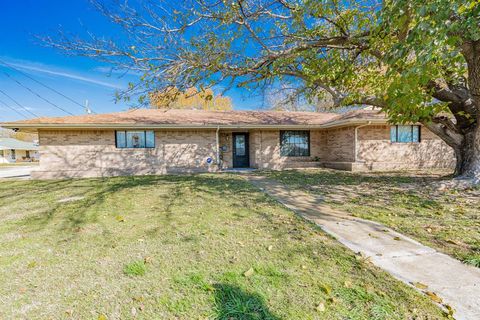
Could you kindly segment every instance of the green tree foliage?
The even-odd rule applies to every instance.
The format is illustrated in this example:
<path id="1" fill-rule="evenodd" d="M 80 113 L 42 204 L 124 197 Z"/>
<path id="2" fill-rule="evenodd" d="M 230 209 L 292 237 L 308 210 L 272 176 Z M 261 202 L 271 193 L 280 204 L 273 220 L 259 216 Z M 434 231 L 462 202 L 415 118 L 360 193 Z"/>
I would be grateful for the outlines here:
<path id="1" fill-rule="evenodd" d="M 128 40 L 120 41 L 92 37 L 87 41 L 67 36 L 63 32 L 58 38 L 45 37 L 48 44 L 74 54 L 92 57 L 144 73 L 139 82 L 120 94 L 120 98 L 128 98 L 139 94 L 141 103 L 152 89 L 175 87 L 182 91 L 193 87 L 236 86 L 257 90 L 285 83 L 304 99 L 315 101 L 331 100 L 335 107 L 366 104 L 378 107 L 388 114 L 392 122 L 422 122 L 454 149 L 458 160 L 456 171 L 458 175 L 480 178 L 480 27 L 480 4 L 478 0 L 345 0 L 268 0 L 246 1 L 191 0 L 172 4 L 168 1 L 158 1 L 151 5 L 135 4 L 112 5 L 104 2 L 94 2 L 95 7 L 119 26 L 129 35 Z"/>

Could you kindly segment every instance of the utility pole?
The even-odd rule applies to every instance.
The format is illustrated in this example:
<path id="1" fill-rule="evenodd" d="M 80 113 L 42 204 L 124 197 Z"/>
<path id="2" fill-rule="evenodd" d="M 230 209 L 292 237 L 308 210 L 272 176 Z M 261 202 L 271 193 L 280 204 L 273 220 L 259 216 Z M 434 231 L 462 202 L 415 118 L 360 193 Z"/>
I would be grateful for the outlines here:
<path id="1" fill-rule="evenodd" d="M 89 103 L 87 99 L 85 102 L 85 111 L 87 114 L 91 114 L 92 112 L 90 108 L 89 107 Z"/>

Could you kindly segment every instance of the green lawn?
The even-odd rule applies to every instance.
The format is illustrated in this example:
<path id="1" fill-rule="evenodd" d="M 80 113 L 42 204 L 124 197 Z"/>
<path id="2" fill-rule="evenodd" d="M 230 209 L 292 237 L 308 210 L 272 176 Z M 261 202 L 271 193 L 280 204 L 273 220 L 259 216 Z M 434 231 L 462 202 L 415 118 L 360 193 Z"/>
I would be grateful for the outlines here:
<path id="1" fill-rule="evenodd" d="M 443 317 L 442 312 L 425 296 L 389 276 L 344 248 L 313 225 L 304 221 L 254 188 L 237 175 L 214 175 L 176 176 L 70 180 L 66 181 L 3 181 L 0 185 L 0 319 L 303 319 L 437 319 Z"/>
<path id="2" fill-rule="evenodd" d="M 452 178 L 445 172 L 434 172 L 366 173 L 353 173 L 323 169 L 298 170 L 266 173 L 269 177 L 276 179 L 295 188 L 301 188 L 309 192 L 322 195 L 330 205 L 348 212 L 355 216 L 380 222 L 394 229 L 410 236 L 425 244 L 433 247 L 469 264 L 480 267 L 480 189 L 461 191 L 451 189 L 439 190 L 440 180 Z"/>

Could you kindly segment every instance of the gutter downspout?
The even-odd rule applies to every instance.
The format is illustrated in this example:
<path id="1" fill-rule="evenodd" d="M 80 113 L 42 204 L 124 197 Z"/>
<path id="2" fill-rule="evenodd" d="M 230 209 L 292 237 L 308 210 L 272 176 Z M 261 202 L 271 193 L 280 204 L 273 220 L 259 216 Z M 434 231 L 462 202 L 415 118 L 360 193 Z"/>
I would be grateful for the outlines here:
<path id="1" fill-rule="evenodd" d="M 364 127 L 371 125 L 371 121 L 368 121 L 367 124 L 362 125 L 355 127 L 354 147 L 354 162 L 356 163 L 358 160 L 358 129 Z"/>
<path id="2" fill-rule="evenodd" d="M 220 149 L 219 136 L 219 132 L 220 128 L 218 125 L 216 132 L 216 152 L 217 166 L 219 170 L 221 165 L 220 156 Z"/>

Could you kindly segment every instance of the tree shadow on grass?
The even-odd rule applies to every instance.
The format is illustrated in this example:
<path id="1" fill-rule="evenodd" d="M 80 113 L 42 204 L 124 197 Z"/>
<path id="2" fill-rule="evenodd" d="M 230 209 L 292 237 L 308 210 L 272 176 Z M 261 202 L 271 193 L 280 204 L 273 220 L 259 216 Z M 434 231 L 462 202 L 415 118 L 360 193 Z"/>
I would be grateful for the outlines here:
<path id="1" fill-rule="evenodd" d="M 442 180 L 451 178 L 451 174 L 447 170 L 439 172 L 419 171 L 365 172 L 348 172 L 330 169 L 317 169 L 308 171 L 300 170 L 270 171 L 264 171 L 269 177 L 296 187 L 315 186 L 328 186 L 329 188 L 337 186 L 353 186 L 360 185 L 364 183 L 375 184 L 390 186 L 395 186 L 399 184 L 431 184 Z"/>
<path id="2" fill-rule="evenodd" d="M 279 320 L 281 319 L 268 310 L 263 297 L 255 293 L 249 293 L 238 287 L 233 285 L 220 283 L 214 285 L 215 291 L 215 312 L 216 314 L 214 319 L 219 320 Z"/>
<path id="3" fill-rule="evenodd" d="M 16 223 L 20 226 L 25 227 L 32 231 L 37 231 L 43 229 L 56 217 L 60 217 L 59 226 L 62 231 L 72 232 L 78 228 L 93 223 L 98 223 L 98 210 L 91 210 L 96 207 L 101 208 L 105 201 L 113 195 L 121 191 L 140 188 L 145 188 L 144 192 L 149 192 L 151 188 L 168 188 L 174 192 L 158 202 L 167 203 L 165 210 L 168 219 L 172 219 L 172 208 L 176 203 L 181 202 L 194 191 L 196 198 L 205 198 L 206 202 L 227 197 L 251 197 L 252 193 L 251 186 L 245 181 L 234 176 L 220 175 L 190 175 L 137 176 L 89 179 L 54 180 L 44 181 L 28 181 L 11 184 L 22 188 L 27 192 L 19 194 L 17 190 L 11 192 L 10 188 L 0 188 L 0 203 L 7 201 L 10 197 L 14 197 L 13 201 L 19 201 L 42 202 L 43 204 L 36 214 L 27 216 Z M 60 192 L 65 189 L 69 191 L 63 196 L 68 197 L 82 196 L 80 201 L 62 203 L 57 200 L 45 202 L 47 195 L 56 192 Z"/>

